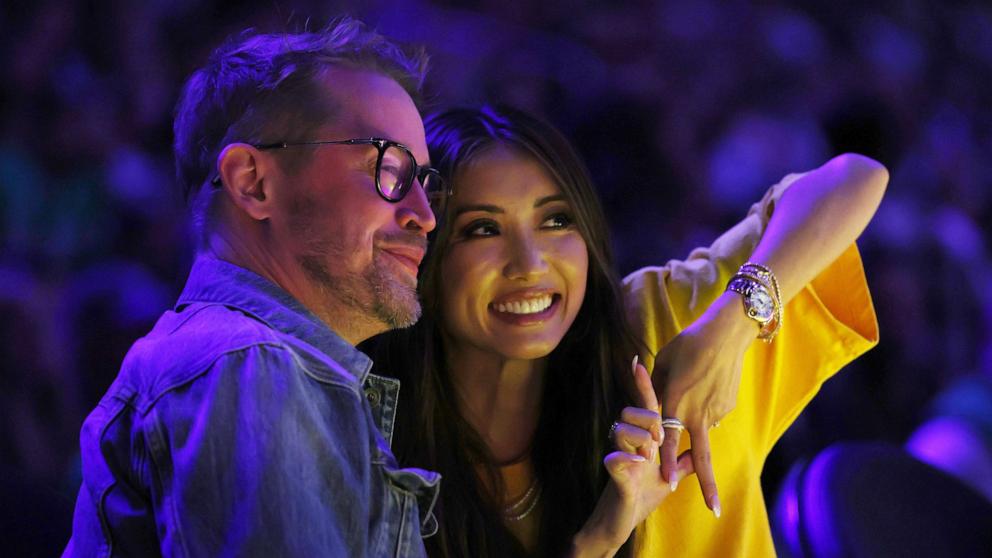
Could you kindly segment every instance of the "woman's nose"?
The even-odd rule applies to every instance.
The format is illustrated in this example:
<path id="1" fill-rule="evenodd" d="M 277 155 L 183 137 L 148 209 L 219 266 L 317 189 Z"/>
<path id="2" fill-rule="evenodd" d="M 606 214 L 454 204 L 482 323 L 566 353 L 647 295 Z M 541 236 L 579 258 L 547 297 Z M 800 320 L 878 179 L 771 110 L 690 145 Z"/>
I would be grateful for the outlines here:
<path id="1" fill-rule="evenodd" d="M 514 280 L 533 280 L 547 272 L 548 266 L 545 250 L 534 238 L 520 238 L 513 242 L 510 255 L 504 270 L 505 277 Z"/>

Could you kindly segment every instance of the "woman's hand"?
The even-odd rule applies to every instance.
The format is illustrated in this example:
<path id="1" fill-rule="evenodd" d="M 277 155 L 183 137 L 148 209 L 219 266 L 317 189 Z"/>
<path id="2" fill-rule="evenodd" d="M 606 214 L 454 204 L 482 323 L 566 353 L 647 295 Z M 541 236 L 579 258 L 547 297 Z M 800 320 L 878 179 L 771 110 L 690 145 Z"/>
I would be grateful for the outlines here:
<path id="1" fill-rule="evenodd" d="M 641 407 L 626 407 L 613 430 L 613 440 L 618 449 L 604 458 L 604 464 L 611 478 L 589 519 L 573 541 L 571 556 L 612 556 L 628 539 L 636 526 L 644 520 L 671 492 L 670 485 L 663 480 L 657 460 L 659 445 L 664 436 L 661 427 L 657 401 L 650 377 L 643 365 L 637 364 L 636 356 L 632 367 Z M 676 478 L 682 478 L 694 472 L 691 458 L 687 452 L 677 460 Z"/>
<path id="2" fill-rule="evenodd" d="M 666 418 L 679 418 L 691 438 L 691 454 L 695 472 L 707 506 L 719 517 L 721 510 L 710 454 L 709 431 L 733 409 L 736 403 L 744 353 L 759 333 L 757 324 L 746 317 L 739 294 L 728 292 L 720 296 L 702 316 L 661 349 L 656 359 L 653 381 L 657 392 L 663 394 L 662 413 Z M 679 469 L 677 454 L 681 432 L 676 428 L 665 428 L 665 435 L 660 451 L 663 477 L 675 488 L 679 479 L 673 473 Z"/>

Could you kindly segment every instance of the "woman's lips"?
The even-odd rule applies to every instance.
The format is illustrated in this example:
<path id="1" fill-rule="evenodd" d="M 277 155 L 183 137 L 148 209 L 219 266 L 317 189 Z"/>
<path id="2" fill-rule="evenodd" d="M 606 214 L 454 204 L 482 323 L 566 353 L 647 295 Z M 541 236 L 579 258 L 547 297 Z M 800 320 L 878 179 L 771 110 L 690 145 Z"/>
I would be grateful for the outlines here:
<path id="1" fill-rule="evenodd" d="M 525 305 L 532 307 L 536 304 L 541 305 L 540 297 L 503 303 L 491 303 L 488 308 L 489 312 L 500 321 L 513 325 L 530 325 L 546 321 L 558 311 L 562 296 L 554 293 L 550 298 L 550 304 L 542 310 L 530 313 Z"/>

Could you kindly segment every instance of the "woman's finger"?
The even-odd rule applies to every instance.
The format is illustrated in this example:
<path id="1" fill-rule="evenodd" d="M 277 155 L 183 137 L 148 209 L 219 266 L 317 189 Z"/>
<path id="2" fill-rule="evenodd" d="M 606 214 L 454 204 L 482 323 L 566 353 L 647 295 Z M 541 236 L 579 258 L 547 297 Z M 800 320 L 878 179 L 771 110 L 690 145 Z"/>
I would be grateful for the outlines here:
<path id="1" fill-rule="evenodd" d="M 677 428 L 664 428 L 664 436 L 660 448 L 662 472 L 662 476 L 670 485 L 672 491 L 676 490 L 679 480 L 675 474 L 678 463 L 678 450 L 681 433 L 681 429 Z"/>
<path id="2" fill-rule="evenodd" d="M 619 422 L 614 429 L 614 443 L 618 450 L 631 454 L 638 454 L 653 461 L 655 448 L 653 435 L 649 431 L 625 422 Z"/>
<path id="3" fill-rule="evenodd" d="M 654 436 L 656 436 L 656 431 L 660 429 L 660 414 L 653 410 L 645 409 L 638 407 L 625 407 L 621 413 L 621 421 L 633 425 L 650 432 Z"/>
<path id="4" fill-rule="evenodd" d="M 696 475 L 707 506 L 718 519 L 721 514 L 721 508 L 714 474 L 712 466 L 708 433 L 708 427 L 701 427 L 690 430 L 690 434 L 692 446 L 692 459 Z"/>
<path id="5" fill-rule="evenodd" d="M 636 388 L 638 393 L 638 403 L 642 408 L 655 411 L 659 410 L 658 400 L 651 379 L 650 375 L 644 366 L 638 362 L 638 356 L 635 354 L 632 364 L 632 371 Z M 656 441 L 660 444 L 664 435 L 663 431 L 660 424 L 660 414 L 655 413 L 657 416 L 653 425 L 646 428 L 654 434 Z"/>
<path id="6" fill-rule="evenodd" d="M 691 448 L 678 456 L 676 468 L 675 472 L 676 478 L 679 481 L 695 473 L 692 452 Z"/>
<path id="7" fill-rule="evenodd" d="M 604 458 L 603 463 L 611 478 L 619 483 L 623 483 L 627 477 L 626 470 L 633 465 L 648 461 L 642 456 L 621 451 L 613 451 Z"/>
<path id="8" fill-rule="evenodd" d="M 651 409 L 658 409 L 659 404 L 652 384 L 650 375 L 644 366 L 639 361 L 638 355 L 634 355 L 631 368 L 638 394 L 638 405 L 644 408 Z"/>

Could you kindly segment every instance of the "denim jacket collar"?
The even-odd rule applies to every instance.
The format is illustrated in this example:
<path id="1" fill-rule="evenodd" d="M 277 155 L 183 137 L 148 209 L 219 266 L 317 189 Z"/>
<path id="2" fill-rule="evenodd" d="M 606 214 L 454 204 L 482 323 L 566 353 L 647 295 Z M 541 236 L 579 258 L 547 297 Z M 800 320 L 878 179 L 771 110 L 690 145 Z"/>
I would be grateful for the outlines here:
<path id="1" fill-rule="evenodd" d="M 252 271 L 205 254 L 199 254 L 194 262 L 186 285 L 176 304 L 176 312 L 193 303 L 214 303 L 232 307 L 251 315 L 274 329 L 302 340 L 323 352 L 348 370 L 357 380 L 356 389 L 363 385 L 372 366 L 371 359 L 344 340 L 285 290 Z"/>

